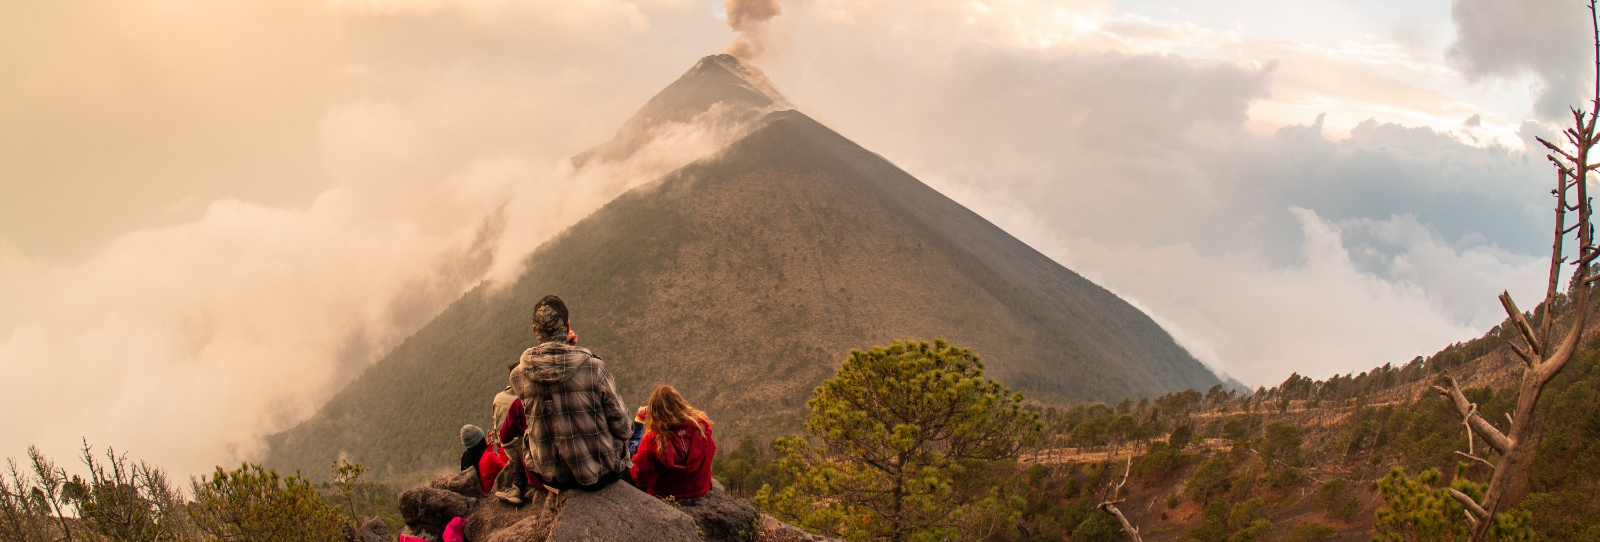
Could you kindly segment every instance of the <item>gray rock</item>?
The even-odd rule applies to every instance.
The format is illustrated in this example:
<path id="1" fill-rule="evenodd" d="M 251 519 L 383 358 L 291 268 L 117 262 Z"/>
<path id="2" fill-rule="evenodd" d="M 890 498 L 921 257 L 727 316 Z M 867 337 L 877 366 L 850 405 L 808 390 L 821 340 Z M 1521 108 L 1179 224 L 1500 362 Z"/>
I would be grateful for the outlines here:
<path id="1" fill-rule="evenodd" d="M 755 540 L 759 530 L 758 512 L 752 504 L 747 501 L 734 498 L 727 493 L 720 483 L 714 481 L 711 490 L 705 495 L 699 498 L 683 502 L 678 509 L 693 518 L 705 540 L 711 542 L 749 542 Z"/>
<path id="2" fill-rule="evenodd" d="M 614 483 L 597 492 L 567 491 L 558 496 L 566 500 L 556 518 L 547 542 L 635 541 L 646 540 L 661 542 L 700 542 L 693 519 L 679 510 L 624 483 Z"/>
<path id="3" fill-rule="evenodd" d="M 530 516 L 514 524 L 497 531 L 484 540 L 488 542 L 534 542 L 546 540 L 549 535 L 548 522 L 543 522 L 537 517 Z"/>
<path id="4" fill-rule="evenodd" d="M 427 486 L 418 486 L 403 492 L 399 498 L 400 511 L 407 527 L 414 531 L 431 533 L 436 538 L 442 535 L 443 529 L 450 520 L 456 517 L 465 517 L 469 515 L 478 501 L 455 492 Z"/>
<path id="5" fill-rule="evenodd" d="M 473 499 L 483 495 L 476 467 L 472 467 L 454 474 L 446 474 L 435 476 L 430 483 L 430 487 L 454 492 Z"/>
<path id="6" fill-rule="evenodd" d="M 454 484 L 456 474 L 438 477 L 430 485 L 412 488 L 400 495 L 400 509 L 408 527 L 402 533 L 432 541 L 440 540 L 444 526 L 454 517 L 464 517 L 466 539 L 478 542 L 633 542 L 644 540 L 667 542 L 748 542 L 760 539 L 817 542 L 834 542 L 760 515 L 749 502 L 730 497 L 718 483 L 705 497 L 674 505 L 648 495 L 624 483 L 615 483 L 597 492 L 570 490 L 555 494 L 535 490 L 533 498 L 519 507 L 504 503 L 489 495 L 472 498 L 444 487 L 460 488 Z"/>
<path id="7" fill-rule="evenodd" d="M 347 525 L 343 526 L 345 542 L 388 542 L 394 539 L 388 526 L 380 519 L 376 517 L 371 517 L 361 523 L 359 527 L 353 529 Z"/>
<path id="8" fill-rule="evenodd" d="M 426 542 L 440 542 L 441 536 L 436 534 L 417 530 L 409 526 L 402 528 L 400 535 L 408 536 L 420 539 Z"/>
<path id="9" fill-rule="evenodd" d="M 538 526 L 548 527 L 553 522 L 554 515 L 559 512 L 559 496 L 543 491 L 535 491 L 533 499 L 519 506 L 503 503 L 491 496 L 481 500 L 471 515 L 466 517 L 465 534 L 468 540 L 489 540 L 497 533 L 503 532 L 521 523 L 528 522 L 527 528 L 517 531 L 523 535 L 531 536 L 534 531 L 529 529 Z M 514 538 L 511 540 L 541 540 L 540 536 L 532 538 Z M 548 528 L 545 528 L 541 536 L 548 536 Z"/>

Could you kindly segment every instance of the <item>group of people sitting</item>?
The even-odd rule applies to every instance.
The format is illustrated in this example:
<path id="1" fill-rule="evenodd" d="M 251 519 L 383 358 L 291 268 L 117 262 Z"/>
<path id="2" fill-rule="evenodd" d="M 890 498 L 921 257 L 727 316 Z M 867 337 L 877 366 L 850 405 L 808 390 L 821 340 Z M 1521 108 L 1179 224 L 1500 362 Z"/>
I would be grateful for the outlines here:
<path id="1" fill-rule="evenodd" d="M 550 294 L 533 307 L 533 330 L 538 344 L 522 353 L 518 362 L 509 366 L 509 385 L 493 399 L 493 424 L 489 433 L 474 425 L 464 426 L 459 434 L 466 449 L 461 457 L 461 470 L 476 468 L 483 491 L 507 503 L 520 505 L 539 491 L 598 490 L 618 481 L 628 482 L 651 495 L 685 501 L 705 496 L 711 486 L 711 464 L 717 447 L 712 437 L 712 424 L 705 413 L 689 405 L 673 386 L 663 385 L 654 388 L 646 404 L 629 417 L 616 389 L 613 377 L 601 358 L 577 344 L 577 335 L 572 331 L 567 307 L 561 299 Z"/>

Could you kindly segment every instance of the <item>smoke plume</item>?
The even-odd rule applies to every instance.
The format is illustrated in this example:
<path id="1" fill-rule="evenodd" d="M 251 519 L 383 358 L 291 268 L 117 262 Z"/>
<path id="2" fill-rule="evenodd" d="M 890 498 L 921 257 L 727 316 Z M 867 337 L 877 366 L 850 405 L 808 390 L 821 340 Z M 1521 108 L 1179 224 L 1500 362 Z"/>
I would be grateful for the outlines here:
<path id="1" fill-rule="evenodd" d="M 726 0 L 725 4 L 726 22 L 738 35 L 734 42 L 727 47 L 726 52 L 740 58 L 749 59 L 761 56 L 765 49 L 766 23 L 780 14 L 781 10 L 778 0 Z"/>

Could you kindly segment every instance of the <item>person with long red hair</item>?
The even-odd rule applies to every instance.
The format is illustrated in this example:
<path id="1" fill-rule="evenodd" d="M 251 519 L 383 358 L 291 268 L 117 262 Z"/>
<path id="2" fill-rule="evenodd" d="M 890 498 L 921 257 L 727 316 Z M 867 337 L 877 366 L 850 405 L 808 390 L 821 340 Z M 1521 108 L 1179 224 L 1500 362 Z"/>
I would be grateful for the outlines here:
<path id="1" fill-rule="evenodd" d="M 663 385 L 655 388 L 648 400 L 646 430 L 634 455 L 631 471 L 636 486 L 651 495 L 664 498 L 691 499 L 701 497 L 709 491 L 712 483 L 712 462 L 716 449 L 712 434 L 712 423 L 703 412 L 689 405 L 673 386 Z"/>

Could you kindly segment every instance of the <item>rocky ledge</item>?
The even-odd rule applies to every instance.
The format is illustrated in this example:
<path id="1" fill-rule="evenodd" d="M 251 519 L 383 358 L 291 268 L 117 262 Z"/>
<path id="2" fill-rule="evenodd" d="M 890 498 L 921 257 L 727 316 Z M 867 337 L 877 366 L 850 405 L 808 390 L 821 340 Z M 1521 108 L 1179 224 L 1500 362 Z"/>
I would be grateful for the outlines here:
<path id="1" fill-rule="evenodd" d="M 406 525 L 402 534 L 439 542 L 446 525 L 455 517 L 464 518 L 465 536 L 471 542 L 635 542 L 639 540 L 678 542 L 828 541 L 758 513 L 749 502 L 730 496 L 718 482 L 705 497 L 681 502 L 664 501 L 644 493 L 625 483 L 615 483 L 597 492 L 565 491 L 558 493 L 535 492 L 537 497 L 519 506 L 509 505 L 480 492 L 475 471 L 470 469 L 451 475 L 437 476 L 430 484 L 409 489 L 401 494 L 398 502 Z"/>

